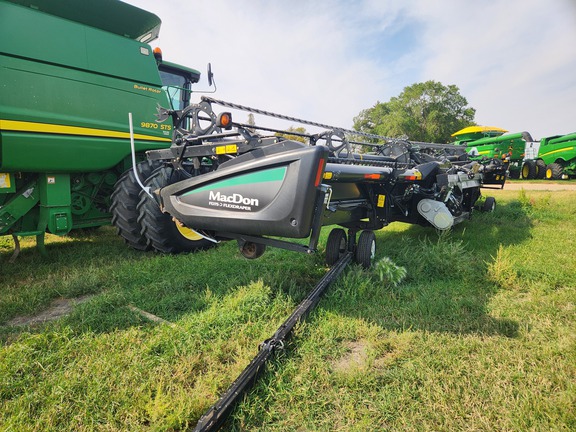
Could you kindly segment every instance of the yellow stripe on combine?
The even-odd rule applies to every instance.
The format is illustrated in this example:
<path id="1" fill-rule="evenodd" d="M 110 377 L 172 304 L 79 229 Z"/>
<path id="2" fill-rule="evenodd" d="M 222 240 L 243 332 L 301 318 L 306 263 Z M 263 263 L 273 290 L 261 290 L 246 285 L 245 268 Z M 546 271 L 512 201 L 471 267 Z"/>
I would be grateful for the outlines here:
<path id="1" fill-rule="evenodd" d="M 555 150 L 542 154 L 538 155 L 541 157 L 556 153 L 565 151 L 569 151 L 574 149 L 574 147 L 566 147 L 564 148 L 563 148 Z"/>
<path id="2" fill-rule="evenodd" d="M 70 126 L 51 124 L 30 122 L 7 120 L 0 119 L 0 130 L 6 130 L 22 132 L 30 132 L 54 134 L 91 136 L 98 137 L 115 138 L 130 139 L 130 134 L 126 132 L 121 132 L 108 130 Z M 140 134 L 134 134 L 134 139 L 153 141 L 169 142 L 170 138 L 159 137 L 155 136 Z"/>

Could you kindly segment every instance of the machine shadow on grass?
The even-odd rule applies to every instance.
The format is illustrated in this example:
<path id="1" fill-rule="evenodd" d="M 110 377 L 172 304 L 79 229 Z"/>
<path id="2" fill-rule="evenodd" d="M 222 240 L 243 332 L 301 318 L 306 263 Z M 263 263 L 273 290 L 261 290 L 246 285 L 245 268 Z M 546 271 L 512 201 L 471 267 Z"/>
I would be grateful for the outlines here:
<path id="1" fill-rule="evenodd" d="M 246 260 L 238 253 L 236 242 L 227 242 L 212 249 L 196 253 L 170 256 L 151 252 L 144 253 L 131 250 L 115 235 L 112 228 L 101 228 L 95 232 L 58 242 L 48 244 L 49 257 L 43 258 L 33 249 L 24 250 L 13 267 L 3 267 L 0 277 L 10 298 L 0 304 L 0 322 L 5 323 L 16 316 L 31 314 L 47 308 L 54 299 L 94 295 L 91 300 L 76 307 L 62 322 L 77 331 L 105 332 L 136 326 L 157 325 L 128 307 L 132 306 L 168 321 L 175 321 L 184 315 L 203 310 L 207 305 L 206 292 L 222 297 L 238 287 L 260 279 L 275 292 L 283 292 L 298 302 L 325 272 L 322 250 L 314 256 L 271 249 L 258 260 Z M 498 206 L 494 214 L 474 213 L 473 221 L 457 226 L 452 232 L 439 236 L 435 230 L 411 225 L 404 232 L 385 228 L 377 232 L 378 246 L 376 260 L 387 255 L 397 264 L 406 267 L 408 278 L 397 288 L 386 287 L 371 273 L 352 268 L 329 290 L 327 306 L 343 313 L 368 319 L 390 329 L 419 328 L 431 331 L 470 332 L 514 336 L 518 327 L 516 323 L 490 318 L 486 312 L 486 302 L 499 287 L 486 277 L 486 267 L 496 254 L 500 245 L 519 244 L 530 236 L 530 218 L 518 200 Z M 1 327 L 0 334 L 19 332 L 23 329 Z M 33 274 L 22 274 L 22 268 L 33 269 Z"/>
<path id="2" fill-rule="evenodd" d="M 375 262 L 385 256 L 391 258 L 394 263 L 405 268 L 407 272 L 407 278 L 396 287 L 380 281 L 375 271 L 366 272 L 354 267 L 336 283 L 328 297 L 325 307 L 337 313 L 370 321 L 387 330 L 400 331 L 407 329 L 449 333 L 466 334 L 498 335 L 506 337 L 517 337 L 519 324 L 513 320 L 491 317 L 487 307 L 491 297 L 506 286 L 490 276 L 489 268 L 496 258 L 501 247 L 520 244 L 531 237 L 532 222 L 526 209 L 517 201 L 510 201 L 498 207 L 494 213 L 484 214 L 474 214 L 472 221 L 459 225 L 450 232 L 442 233 L 413 225 L 402 231 L 384 229 L 377 235 L 378 245 Z"/>
<path id="3" fill-rule="evenodd" d="M 11 339 L 23 331 L 43 331 L 42 326 L 6 326 L 15 317 L 32 316 L 50 307 L 52 302 L 58 299 L 94 295 L 89 301 L 76 305 L 68 316 L 63 316 L 56 325 L 69 326 L 75 332 L 106 332 L 137 326 L 151 326 L 158 325 L 133 309 L 144 311 L 170 322 L 176 321 L 186 314 L 202 311 L 208 305 L 207 294 L 222 298 L 238 287 L 260 280 L 277 292 L 281 291 L 297 299 L 303 297 L 325 271 L 320 256 L 309 256 L 272 249 L 258 260 L 247 260 L 240 255 L 235 241 L 227 242 L 208 250 L 188 254 L 168 255 L 130 250 L 111 228 L 103 228 L 93 234 L 69 239 L 54 238 L 47 245 L 48 257 L 43 257 L 32 247 L 24 248 L 14 265 L 6 262 L 10 255 L 4 253 L 0 278 L 0 340 Z"/>

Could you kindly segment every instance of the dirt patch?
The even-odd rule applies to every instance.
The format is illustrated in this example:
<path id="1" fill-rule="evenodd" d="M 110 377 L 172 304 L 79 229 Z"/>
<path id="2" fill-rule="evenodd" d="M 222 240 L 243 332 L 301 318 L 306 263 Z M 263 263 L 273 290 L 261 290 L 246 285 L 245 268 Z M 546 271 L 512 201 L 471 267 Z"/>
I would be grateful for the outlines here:
<path id="1" fill-rule="evenodd" d="M 519 190 L 523 189 L 525 190 L 540 191 L 576 191 L 576 182 L 572 181 L 561 182 L 559 183 L 546 181 L 541 183 L 521 182 L 506 182 L 503 190 Z"/>
<path id="2" fill-rule="evenodd" d="M 345 355 L 332 364 L 336 372 L 346 372 L 352 370 L 359 370 L 364 369 L 367 365 L 368 353 L 368 347 L 365 341 L 355 341 L 346 343 L 346 347 L 348 351 Z"/>
<path id="3" fill-rule="evenodd" d="M 91 299 L 95 295 L 86 295 L 80 297 L 69 299 L 62 298 L 54 300 L 47 309 L 33 316 L 23 316 L 17 317 L 8 322 L 7 325 L 12 326 L 38 325 L 46 322 L 53 321 L 69 314 L 75 305 L 83 303 Z"/>

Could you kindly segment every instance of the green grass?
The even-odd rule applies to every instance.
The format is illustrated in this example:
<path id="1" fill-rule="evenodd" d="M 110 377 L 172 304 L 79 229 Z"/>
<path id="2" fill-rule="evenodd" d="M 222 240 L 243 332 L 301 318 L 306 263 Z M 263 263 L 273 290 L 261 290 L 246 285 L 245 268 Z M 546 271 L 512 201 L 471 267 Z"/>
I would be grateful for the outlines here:
<path id="1" fill-rule="evenodd" d="M 225 430 L 435 430 L 576 430 L 576 426 L 576 192 L 486 191 L 498 198 L 495 214 L 480 214 L 440 237 L 434 230 L 397 223 L 377 232 L 377 260 L 384 263 L 369 272 L 352 265 L 331 288 L 307 322 L 299 327 L 284 351 L 276 355 L 263 376 L 225 425 Z M 256 354 L 258 344 L 271 335 L 326 271 L 321 257 L 270 249 L 260 260 L 248 261 L 240 256 L 233 241 L 199 254 L 172 256 L 130 251 L 109 228 L 102 228 L 92 234 L 72 238 L 48 237 L 49 258 L 41 258 L 29 240 L 23 241 L 22 251 L 15 264 L 10 264 L 11 240 L 0 238 L 0 431 L 76 430 L 128 431 L 181 430 L 192 427 Z M 40 326 L 20 327 L 6 325 L 16 316 L 36 313 L 48 307 L 55 298 L 86 295 L 94 295 L 63 318 Z M 153 323 L 130 309 L 129 304 L 154 314 L 174 324 Z M 390 274 L 397 266 L 406 269 L 405 279 Z"/>

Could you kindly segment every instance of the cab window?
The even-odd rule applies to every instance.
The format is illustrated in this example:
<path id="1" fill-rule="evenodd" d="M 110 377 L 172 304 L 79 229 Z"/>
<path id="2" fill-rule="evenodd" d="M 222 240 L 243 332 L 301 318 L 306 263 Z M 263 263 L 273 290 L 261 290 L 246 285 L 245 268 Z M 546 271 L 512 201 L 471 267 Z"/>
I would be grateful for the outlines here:
<path id="1" fill-rule="evenodd" d="M 169 96 L 172 107 L 174 109 L 180 110 L 187 106 L 190 99 L 190 83 L 185 75 L 165 70 L 160 70 L 160 74 L 163 86 Z"/>

